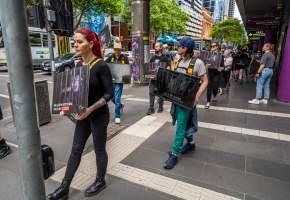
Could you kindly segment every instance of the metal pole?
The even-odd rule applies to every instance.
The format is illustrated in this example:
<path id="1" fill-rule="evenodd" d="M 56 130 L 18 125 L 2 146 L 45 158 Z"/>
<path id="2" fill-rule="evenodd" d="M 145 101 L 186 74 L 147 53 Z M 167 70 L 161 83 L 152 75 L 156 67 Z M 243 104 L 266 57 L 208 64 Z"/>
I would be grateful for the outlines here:
<path id="1" fill-rule="evenodd" d="M 139 42 L 140 50 L 139 48 L 140 56 L 140 63 L 138 63 L 139 67 L 139 72 L 140 72 L 139 76 L 140 80 L 141 83 L 145 82 L 143 69 L 144 67 L 144 63 L 148 62 L 150 58 L 149 59 L 150 53 L 149 35 L 150 27 L 150 1 L 148 0 L 133 0 L 132 3 L 132 7 L 133 15 L 132 20 L 133 18 L 132 25 L 132 36 L 133 40 L 137 39 L 140 43 Z"/>
<path id="2" fill-rule="evenodd" d="M 119 27 L 118 26 L 119 30 L 119 34 L 118 32 L 119 38 L 121 41 L 121 17 L 119 15 L 119 25 L 118 23 Z"/>
<path id="3" fill-rule="evenodd" d="M 16 127 L 19 148 L 18 149 L 23 192 L 21 199 L 24 200 L 45 200 L 45 189 L 42 172 L 42 167 L 40 145 L 40 133 L 37 121 L 37 117 L 35 95 L 34 80 L 32 66 L 32 59 L 28 36 L 28 30 L 23 0 L 0 0 L 0 18 L 3 30 L 3 34 L 8 61 L 9 73 L 12 89 L 12 97 L 15 115 Z"/>
<path id="4" fill-rule="evenodd" d="M 46 29 L 48 33 L 48 42 L 49 50 L 51 65 L 52 80 L 54 80 L 55 70 L 54 54 L 53 43 L 53 39 L 52 41 L 53 36 L 52 31 L 50 27 L 50 24 L 48 20 L 47 13 L 48 8 L 48 4 L 47 0 L 43 0 L 43 4 L 45 13 L 45 21 Z"/>

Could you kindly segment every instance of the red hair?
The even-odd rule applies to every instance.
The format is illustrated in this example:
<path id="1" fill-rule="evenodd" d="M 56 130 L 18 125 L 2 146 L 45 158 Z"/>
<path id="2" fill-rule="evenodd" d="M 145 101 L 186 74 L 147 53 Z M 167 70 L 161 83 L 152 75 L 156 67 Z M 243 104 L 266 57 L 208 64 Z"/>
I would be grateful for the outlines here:
<path id="1" fill-rule="evenodd" d="M 94 32 L 88 29 L 79 29 L 81 30 L 77 30 L 76 33 L 79 33 L 83 35 L 88 42 L 93 42 L 93 46 L 92 50 L 94 55 L 100 58 L 102 58 L 103 57 L 101 51 L 101 47 L 100 40 L 97 34 Z"/>

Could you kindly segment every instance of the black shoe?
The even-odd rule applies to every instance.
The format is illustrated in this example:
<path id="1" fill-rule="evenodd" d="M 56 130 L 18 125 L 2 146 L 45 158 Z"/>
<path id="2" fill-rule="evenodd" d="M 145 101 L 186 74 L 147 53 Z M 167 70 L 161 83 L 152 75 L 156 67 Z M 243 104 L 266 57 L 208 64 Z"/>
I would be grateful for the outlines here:
<path id="1" fill-rule="evenodd" d="M 96 195 L 106 188 L 106 183 L 104 179 L 97 179 L 93 184 L 86 189 L 85 194 L 86 197 L 90 197 Z"/>
<path id="2" fill-rule="evenodd" d="M 5 141 L 4 143 L 0 145 L 0 159 L 4 158 L 5 157 L 11 153 L 11 149 L 10 148 L 6 143 Z"/>
<path id="3" fill-rule="evenodd" d="M 159 113 L 163 112 L 164 109 L 161 107 L 159 107 L 157 111 L 157 113 Z"/>
<path id="4" fill-rule="evenodd" d="M 191 144 L 192 143 L 187 143 L 182 147 L 181 154 L 185 154 L 191 151 L 194 151 L 195 149 L 195 143 Z"/>
<path id="5" fill-rule="evenodd" d="M 69 192 L 70 182 L 67 181 L 63 181 L 59 188 L 58 188 L 52 193 L 47 196 L 48 199 L 51 200 L 64 200 L 68 199 Z"/>
<path id="6" fill-rule="evenodd" d="M 165 161 L 164 168 L 167 169 L 173 169 L 178 162 L 178 157 L 172 153 L 170 152 L 169 154 L 169 158 Z"/>
<path id="7" fill-rule="evenodd" d="M 146 114 L 149 115 L 156 113 L 155 112 L 155 110 L 151 108 L 149 108 Z"/>

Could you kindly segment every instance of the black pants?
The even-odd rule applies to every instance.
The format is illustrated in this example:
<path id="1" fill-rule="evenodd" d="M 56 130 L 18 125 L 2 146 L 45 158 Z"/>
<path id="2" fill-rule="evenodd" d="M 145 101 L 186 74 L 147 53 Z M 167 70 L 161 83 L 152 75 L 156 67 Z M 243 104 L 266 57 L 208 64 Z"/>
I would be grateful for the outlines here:
<path id="1" fill-rule="evenodd" d="M 155 92 L 155 85 L 156 81 L 155 80 L 151 80 L 149 84 L 149 96 L 150 104 L 149 102 L 150 109 L 154 109 L 155 95 L 154 90 Z M 163 99 L 159 97 L 158 100 L 159 108 L 163 108 L 164 101 Z"/>
<path id="2" fill-rule="evenodd" d="M 207 96 L 207 102 L 211 102 L 212 93 L 214 97 L 216 97 L 218 92 L 218 90 L 220 83 L 220 76 L 221 76 L 220 72 L 216 69 L 208 69 L 208 79 Z"/>
<path id="3" fill-rule="evenodd" d="M 108 156 L 106 150 L 107 128 L 109 121 L 109 113 L 108 109 L 101 108 L 104 112 L 100 113 L 96 116 L 92 117 L 91 116 L 83 120 L 77 122 L 76 125 L 71 153 L 68 163 L 64 179 L 66 181 L 72 181 L 73 178 L 80 164 L 81 158 L 86 142 L 92 132 L 95 154 L 96 154 L 97 174 L 96 178 L 104 178 L 106 173 L 108 160 Z"/>
<path id="4" fill-rule="evenodd" d="M 227 87 L 228 84 L 230 79 L 231 71 L 223 71 L 224 84 L 224 88 Z"/>

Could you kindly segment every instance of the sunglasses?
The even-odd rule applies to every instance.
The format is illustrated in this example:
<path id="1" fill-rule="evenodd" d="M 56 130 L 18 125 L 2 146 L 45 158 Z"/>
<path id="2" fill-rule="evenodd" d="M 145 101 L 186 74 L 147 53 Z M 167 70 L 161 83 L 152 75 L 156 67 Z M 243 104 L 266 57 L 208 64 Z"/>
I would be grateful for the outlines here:
<path id="1" fill-rule="evenodd" d="M 217 46 L 218 45 L 213 45 L 211 46 L 212 48 Z"/>

